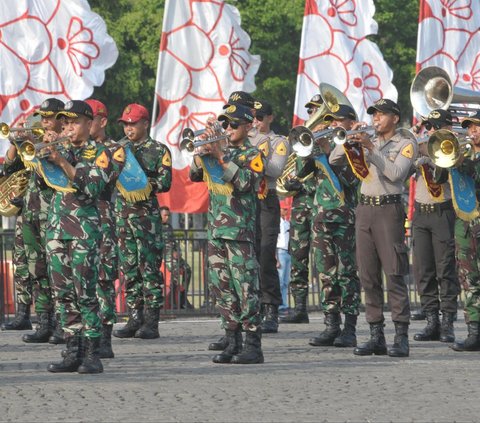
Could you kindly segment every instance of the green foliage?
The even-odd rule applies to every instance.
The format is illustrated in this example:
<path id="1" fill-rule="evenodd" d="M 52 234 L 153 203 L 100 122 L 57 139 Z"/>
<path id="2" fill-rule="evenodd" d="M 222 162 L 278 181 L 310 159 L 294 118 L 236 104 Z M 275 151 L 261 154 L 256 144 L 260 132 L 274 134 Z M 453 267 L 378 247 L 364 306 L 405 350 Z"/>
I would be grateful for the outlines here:
<path id="1" fill-rule="evenodd" d="M 125 105 L 132 102 L 144 103 L 150 110 L 153 102 L 160 38 L 165 0 L 90 0 L 91 8 L 106 20 L 109 33 L 116 41 L 120 54 L 117 63 L 107 71 L 104 85 L 96 89 L 93 96 L 105 102 L 109 108 L 112 122 L 120 115 Z M 291 125 L 295 95 L 297 69 L 305 0 L 226 0 L 238 8 L 242 17 L 242 27 L 250 35 L 252 42 L 251 53 L 261 55 L 262 63 L 256 78 L 257 89 L 254 96 L 268 100 L 272 103 L 281 132 L 286 133 Z M 415 72 L 415 59 L 418 13 L 418 0 L 376 0 L 376 19 L 379 24 L 379 35 L 372 38 L 379 46 L 387 62 L 394 72 L 394 82 L 399 92 L 399 102 L 405 117 L 410 117 L 409 87 Z M 119 138 L 123 136 L 120 125 L 110 124 L 110 133 Z"/>

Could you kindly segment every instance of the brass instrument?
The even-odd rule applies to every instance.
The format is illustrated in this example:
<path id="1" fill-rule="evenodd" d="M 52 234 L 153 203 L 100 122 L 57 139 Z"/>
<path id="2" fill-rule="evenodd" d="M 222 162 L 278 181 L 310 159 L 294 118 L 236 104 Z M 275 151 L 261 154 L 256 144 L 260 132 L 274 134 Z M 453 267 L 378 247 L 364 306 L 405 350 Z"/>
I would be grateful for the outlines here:
<path id="1" fill-rule="evenodd" d="M 29 132 L 36 138 L 41 138 L 45 134 L 45 130 L 38 121 L 31 126 L 19 127 L 11 127 L 3 121 L 0 125 L 0 138 L 7 139 L 11 136 L 12 132 Z"/>
<path id="2" fill-rule="evenodd" d="M 449 110 L 454 116 L 461 117 L 467 116 L 469 113 L 476 112 L 477 109 L 453 105 L 453 103 L 480 104 L 480 93 L 470 90 L 458 87 L 454 87 L 451 79 L 448 73 L 444 70 L 435 66 L 431 66 L 422 69 L 416 76 L 413 81 L 411 86 L 410 95 L 411 102 L 413 107 L 417 113 L 424 117 L 428 115 L 433 109 L 440 109 Z"/>
<path id="3" fill-rule="evenodd" d="M 204 134 L 207 128 L 198 131 L 194 131 L 190 128 L 185 128 L 182 132 L 182 140 L 179 146 L 181 152 L 185 152 L 193 158 L 194 153 L 201 156 L 207 154 L 201 147 L 208 144 L 219 142 L 223 151 L 227 149 L 229 137 L 219 122 L 215 122 L 212 127 L 215 132 L 215 136 L 204 139 L 199 139 L 198 137 Z"/>
<path id="4" fill-rule="evenodd" d="M 17 214 L 20 209 L 12 204 L 11 205 L 11 200 L 17 197 L 22 197 L 25 193 L 27 187 L 30 174 L 30 170 L 23 169 L 18 171 L 7 177 L 0 178 L 0 215 L 7 217 L 13 216 Z"/>
<path id="5" fill-rule="evenodd" d="M 65 136 L 57 139 L 55 141 L 49 142 L 34 143 L 30 141 L 25 141 L 20 145 L 19 149 L 19 153 L 24 161 L 31 161 L 35 159 L 39 159 L 46 158 L 51 154 L 51 148 L 53 148 L 57 151 L 63 151 L 68 149 L 71 145 L 71 140 L 69 136 Z"/>
<path id="6" fill-rule="evenodd" d="M 469 137 L 460 136 L 456 136 L 454 132 L 445 129 L 441 129 L 434 132 L 429 138 L 427 148 L 428 154 L 436 166 L 443 168 L 449 168 L 457 166 L 461 156 L 473 158 L 474 152 L 473 143 Z"/>
<path id="7" fill-rule="evenodd" d="M 345 143 L 349 143 L 348 136 L 362 133 L 366 133 L 371 139 L 375 134 L 375 128 L 372 126 L 365 126 L 361 128 L 356 130 L 346 130 L 342 127 L 338 127 L 335 135 L 333 138 L 333 142 L 337 145 L 344 145 Z"/>

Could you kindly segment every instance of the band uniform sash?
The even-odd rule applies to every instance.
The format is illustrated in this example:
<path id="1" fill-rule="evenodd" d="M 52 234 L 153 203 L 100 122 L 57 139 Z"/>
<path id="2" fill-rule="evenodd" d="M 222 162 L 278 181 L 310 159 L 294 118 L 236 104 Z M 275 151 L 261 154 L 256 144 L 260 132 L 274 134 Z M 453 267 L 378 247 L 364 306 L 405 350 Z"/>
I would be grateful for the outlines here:
<path id="1" fill-rule="evenodd" d="M 444 201 L 444 194 L 443 190 L 442 185 L 434 182 L 434 169 L 430 166 L 424 162 L 420 167 L 427 189 L 431 197 L 435 200 Z"/>
<path id="2" fill-rule="evenodd" d="M 475 186 L 473 178 L 460 172 L 455 168 L 451 168 L 449 174 L 449 180 L 451 188 L 453 205 L 456 213 L 459 218 L 465 221 L 470 221 L 479 216 L 478 205 L 476 197 Z"/>
<path id="3" fill-rule="evenodd" d="M 343 206 L 345 201 L 343 188 L 337 176 L 331 167 L 325 154 L 320 154 L 314 158 L 316 167 L 322 171 L 326 175 L 330 182 L 337 196 L 340 201 L 340 205 L 338 206 Z"/>
<path id="4" fill-rule="evenodd" d="M 208 190 L 216 194 L 231 195 L 233 191 L 233 186 L 230 182 L 226 182 L 222 179 L 223 173 L 223 169 L 217 159 L 209 155 L 205 155 L 200 157 L 201 161 L 201 166 L 203 170 L 204 180 L 207 184 Z"/>
<path id="5" fill-rule="evenodd" d="M 72 181 L 67 176 L 61 167 L 49 161 L 48 158 L 43 158 L 39 159 L 35 157 L 31 161 L 23 160 L 26 168 L 33 169 L 42 177 L 47 185 L 56 191 L 65 192 L 74 192 L 77 190 L 72 185 Z"/>
<path id="6" fill-rule="evenodd" d="M 343 146 L 346 156 L 351 167 L 353 172 L 357 178 L 363 181 L 367 180 L 369 173 L 369 169 L 367 165 L 363 148 L 357 143 L 350 143 L 346 142 Z"/>
<path id="7" fill-rule="evenodd" d="M 147 176 L 128 145 L 124 146 L 125 152 L 125 165 L 117 180 L 116 185 L 120 193 L 127 201 L 132 202 L 147 200 L 152 192 L 152 188 Z"/>

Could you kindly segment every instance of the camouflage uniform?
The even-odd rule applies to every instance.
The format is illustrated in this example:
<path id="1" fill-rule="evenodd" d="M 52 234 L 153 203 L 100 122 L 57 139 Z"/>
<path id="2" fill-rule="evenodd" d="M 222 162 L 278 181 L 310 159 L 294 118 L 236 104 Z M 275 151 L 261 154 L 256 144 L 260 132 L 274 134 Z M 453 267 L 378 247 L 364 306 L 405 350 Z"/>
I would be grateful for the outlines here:
<path id="1" fill-rule="evenodd" d="M 259 151 L 247 141 L 239 148 L 229 147 L 230 161 L 222 176 L 223 181 L 233 183 L 233 194 L 227 195 L 210 192 L 210 202 L 208 216 L 208 248 L 209 280 L 213 294 L 216 297 L 221 316 L 222 326 L 225 330 L 236 331 L 241 327 L 246 331 L 255 332 L 260 324 L 258 289 L 259 289 L 258 266 L 254 248 L 255 234 L 256 199 L 258 187 L 263 175 L 263 165 L 255 170 L 251 163 L 263 160 Z M 203 181 L 203 169 L 198 167 L 193 163 L 190 172 L 191 181 Z"/>
<path id="2" fill-rule="evenodd" d="M 153 189 L 150 197 L 146 200 L 134 202 L 128 202 L 122 195 L 117 196 L 115 208 L 117 216 L 117 234 L 119 242 L 119 267 L 124 276 L 126 291 L 126 302 L 130 309 L 143 309 L 144 305 L 149 308 L 157 310 L 163 305 L 163 276 L 159 270 L 161 265 L 163 245 L 162 238 L 162 226 L 156 194 L 170 190 L 171 180 L 171 158 L 170 153 L 164 145 L 148 137 L 143 141 L 136 143 L 132 146 L 132 151 L 140 165 L 145 172 Z"/>
<path id="3" fill-rule="evenodd" d="M 290 240 L 289 249 L 292 261 L 290 285 L 291 292 L 295 299 L 295 302 L 306 302 L 308 296 L 309 274 L 309 257 L 312 238 L 312 224 L 313 214 L 312 210 L 316 186 L 314 178 L 310 178 L 302 183 L 302 188 L 293 198 L 291 214 Z M 300 178 L 307 176 L 298 172 L 303 168 L 302 159 L 297 158 L 296 163 L 297 176 Z"/>
<path id="4" fill-rule="evenodd" d="M 117 156 L 114 160 L 109 150 L 89 139 L 82 147 L 74 148 L 67 152 L 67 159 L 77 170 L 72 184 L 77 191 L 68 193 L 57 191 L 53 197 L 49 215 L 46 235 L 48 268 L 58 302 L 62 325 L 68 338 L 78 334 L 83 330 L 83 336 L 87 338 L 100 338 L 101 321 L 98 314 L 99 308 L 96 292 L 100 264 L 99 257 L 99 247 L 101 236 L 101 229 L 97 201 L 107 184 L 118 177 L 125 156 Z"/>

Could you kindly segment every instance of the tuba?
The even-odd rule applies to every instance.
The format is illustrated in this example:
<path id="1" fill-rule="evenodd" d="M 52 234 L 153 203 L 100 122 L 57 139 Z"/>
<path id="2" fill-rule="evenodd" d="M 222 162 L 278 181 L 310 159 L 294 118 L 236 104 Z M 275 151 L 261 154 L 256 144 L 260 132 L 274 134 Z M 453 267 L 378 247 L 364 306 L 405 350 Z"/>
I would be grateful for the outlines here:
<path id="1" fill-rule="evenodd" d="M 326 137 L 334 139 L 338 133 L 338 130 L 332 130 L 320 131 L 313 133 L 312 129 L 326 121 L 326 114 L 335 114 L 338 110 L 340 105 L 343 104 L 353 107 L 348 99 L 340 90 L 329 84 L 325 83 L 321 83 L 319 87 L 322 104 L 320 108 L 302 125 L 294 127 L 290 132 L 288 138 L 294 151 L 288 158 L 287 163 L 281 175 L 277 180 L 276 190 L 279 195 L 283 197 L 293 196 L 297 192 L 288 191 L 285 187 L 285 182 L 290 179 L 297 177 L 295 168 L 296 157 L 309 157 L 313 153 L 319 139 Z M 313 172 L 298 180 L 302 183 L 313 177 Z"/>
<path id="2" fill-rule="evenodd" d="M 30 172 L 28 169 L 23 169 L 16 172 L 7 177 L 0 178 L 0 215 L 7 217 L 13 216 L 17 214 L 20 209 L 12 204 L 11 205 L 11 200 L 17 197 L 21 197 L 24 195 L 27 188 Z"/>
<path id="3" fill-rule="evenodd" d="M 423 117 L 427 116 L 433 109 L 439 109 L 450 110 L 452 114 L 458 117 L 465 116 L 472 112 L 476 112 L 477 109 L 458 106 L 452 106 L 452 103 L 480 104 L 480 93 L 470 90 L 458 87 L 454 87 L 451 79 L 448 73 L 444 70 L 435 66 L 430 66 L 419 71 L 412 83 L 410 91 L 410 99 L 413 107 L 416 112 Z"/>
<path id="4" fill-rule="evenodd" d="M 445 129 L 441 129 L 436 131 L 429 137 L 427 145 L 427 151 L 429 156 L 436 166 L 444 168 L 456 167 L 461 157 L 471 157 L 474 152 L 472 141 L 467 137 L 455 135 L 453 132 Z"/>

